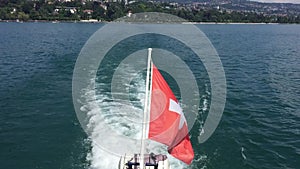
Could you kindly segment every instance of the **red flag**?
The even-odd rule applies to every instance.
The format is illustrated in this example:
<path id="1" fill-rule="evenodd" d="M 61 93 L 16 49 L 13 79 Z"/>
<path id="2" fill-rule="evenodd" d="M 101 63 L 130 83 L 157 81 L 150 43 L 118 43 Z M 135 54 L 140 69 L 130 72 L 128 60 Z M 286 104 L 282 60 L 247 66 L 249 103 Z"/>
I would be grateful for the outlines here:
<path id="1" fill-rule="evenodd" d="M 150 120 L 149 127 L 148 138 L 164 144 L 168 146 L 168 151 L 171 155 L 187 164 L 191 163 L 194 157 L 193 149 L 189 138 L 187 125 L 186 120 L 182 111 L 175 96 L 157 68 L 153 65 L 152 72 L 152 90 L 151 99 Z"/>

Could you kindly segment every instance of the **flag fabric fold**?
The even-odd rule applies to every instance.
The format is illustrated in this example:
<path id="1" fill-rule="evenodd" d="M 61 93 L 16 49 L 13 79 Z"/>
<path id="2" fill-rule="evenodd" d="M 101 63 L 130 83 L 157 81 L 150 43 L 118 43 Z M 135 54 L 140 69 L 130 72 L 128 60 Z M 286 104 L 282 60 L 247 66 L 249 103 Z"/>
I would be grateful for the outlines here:
<path id="1" fill-rule="evenodd" d="M 190 140 L 188 133 L 188 128 L 187 123 L 181 108 L 175 96 L 169 86 L 160 73 L 156 66 L 152 63 L 152 86 L 151 99 L 150 112 L 149 125 L 148 138 L 155 141 L 162 143 L 168 146 L 168 151 L 171 155 L 187 164 L 191 164 L 194 157 L 194 152 Z"/>

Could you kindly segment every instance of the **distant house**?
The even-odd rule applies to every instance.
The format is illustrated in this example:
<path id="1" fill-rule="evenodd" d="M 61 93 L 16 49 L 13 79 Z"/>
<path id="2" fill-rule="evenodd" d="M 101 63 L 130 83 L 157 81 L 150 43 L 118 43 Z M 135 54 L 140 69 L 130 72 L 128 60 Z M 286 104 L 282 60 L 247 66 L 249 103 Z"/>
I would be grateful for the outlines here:
<path id="1" fill-rule="evenodd" d="M 75 14 L 77 11 L 76 7 L 66 7 L 56 6 L 55 10 L 54 8 L 54 13 L 56 14 L 60 13 L 58 12 L 62 10 L 68 11 L 72 14 Z"/>
<path id="2" fill-rule="evenodd" d="M 105 0 L 105 2 L 123 2 L 123 0 Z M 125 5 L 126 3 L 126 1 L 128 0 L 125 0 Z"/>
<path id="3" fill-rule="evenodd" d="M 99 5 L 105 10 L 107 10 L 107 6 L 103 4 Z"/>
<path id="4" fill-rule="evenodd" d="M 136 2 L 135 0 L 131 1 L 130 1 L 126 4 L 132 4 Z"/>
<path id="5" fill-rule="evenodd" d="M 133 16 L 132 15 L 132 12 L 133 11 L 129 10 L 126 16 L 129 17 Z"/>
<path id="6" fill-rule="evenodd" d="M 13 14 L 16 13 L 17 9 L 16 11 L 16 8 L 12 8 L 14 9 L 9 13 Z"/>
<path id="7" fill-rule="evenodd" d="M 85 13 L 89 15 L 91 15 L 93 12 L 93 10 L 83 10 L 83 13 Z"/>
<path id="8" fill-rule="evenodd" d="M 60 2 L 72 2 L 74 0 L 57 0 Z"/>
<path id="9" fill-rule="evenodd" d="M 73 8 L 69 9 L 69 10 L 71 14 L 75 14 L 77 12 L 76 8 Z"/>

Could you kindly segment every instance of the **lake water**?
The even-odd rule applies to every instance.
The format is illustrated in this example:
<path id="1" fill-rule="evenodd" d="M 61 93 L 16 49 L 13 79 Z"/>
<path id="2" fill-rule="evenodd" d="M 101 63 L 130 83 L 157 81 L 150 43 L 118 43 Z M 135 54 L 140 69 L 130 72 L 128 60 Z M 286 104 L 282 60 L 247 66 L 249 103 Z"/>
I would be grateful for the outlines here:
<path id="1" fill-rule="evenodd" d="M 225 109 L 221 122 L 211 138 L 203 144 L 197 144 L 197 128 L 191 132 L 191 138 L 195 152 L 195 160 L 189 168 L 227 169 L 238 168 L 244 169 L 279 168 L 300 168 L 300 44 L 300 25 L 197 25 L 208 37 L 218 52 L 224 67 L 227 83 L 227 97 Z M 92 34 L 104 25 L 100 24 L 62 23 L 55 24 L 48 23 L 0 23 L 0 103 L 1 107 L 0 126 L 0 154 L 1 168 L 14 169 L 22 168 L 27 169 L 47 169 L 60 168 L 64 169 L 97 168 L 106 169 L 107 161 L 115 165 L 117 161 L 110 160 L 99 153 L 93 145 L 93 139 L 97 139 L 86 134 L 82 129 L 76 117 L 73 105 L 72 94 L 72 80 L 73 70 L 78 54 L 85 43 Z M 200 105 L 210 100 L 209 88 L 200 90 L 204 92 L 203 96 L 208 100 L 202 99 Z M 105 102 L 105 97 L 100 91 L 99 95 L 100 102 Z M 210 85 L 204 80 L 200 86 Z M 198 76 L 206 79 L 206 74 L 204 73 Z M 207 109 L 202 108 L 203 114 L 207 113 Z M 90 106 L 87 101 L 86 106 Z"/>

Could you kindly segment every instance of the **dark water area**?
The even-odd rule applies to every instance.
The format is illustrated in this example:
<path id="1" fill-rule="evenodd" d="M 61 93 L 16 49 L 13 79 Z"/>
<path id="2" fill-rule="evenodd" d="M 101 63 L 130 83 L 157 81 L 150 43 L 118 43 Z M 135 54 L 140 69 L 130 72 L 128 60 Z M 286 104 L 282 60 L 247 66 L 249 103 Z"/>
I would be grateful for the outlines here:
<path id="1" fill-rule="evenodd" d="M 298 25 L 244 25 L 204 26 L 200 26 L 204 32 L 205 31 L 217 50 L 223 63 L 226 75 L 227 83 L 227 100 L 223 118 L 221 123 L 211 140 L 204 144 L 203 148 L 211 154 L 210 168 L 300 168 L 300 162 L 299 145 L 300 137 L 299 128 L 300 112 L 299 91 L 300 83 L 299 50 L 300 30 Z"/>
<path id="2" fill-rule="evenodd" d="M 0 66 L 0 72 L 1 114 L 0 121 L 1 139 L 0 143 L 1 151 L 0 156 L 2 168 L 81 168 L 85 161 L 86 151 L 83 142 L 86 136 L 79 125 L 74 112 L 72 101 L 72 75 L 77 56 L 85 42 L 92 33 L 96 31 L 101 25 L 83 24 L 62 24 L 40 23 L 26 23 L 22 24 L 14 23 L 1 23 L 0 26 Z"/>
<path id="3" fill-rule="evenodd" d="M 197 25 L 209 38 L 219 54 L 225 71 L 227 83 L 227 97 L 226 104 L 222 119 L 217 129 L 211 138 L 203 144 L 198 145 L 192 135 L 196 156 L 203 158 L 194 161 L 193 168 L 229 169 L 234 168 L 259 168 L 300 168 L 300 162 L 300 46 L 300 25 Z M 85 159 L 91 147 L 86 140 L 87 136 L 81 128 L 74 111 L 72 99 L 72 75 L 77 56 L 88 38 L 103 25 L 99 24 L 64 23 L 0 23 L 0 144 L 0 154 L 1 168 L 15 169 L 24 168 L 61 168 L 65 169 L 88 168 L 89 162 Z"/>

